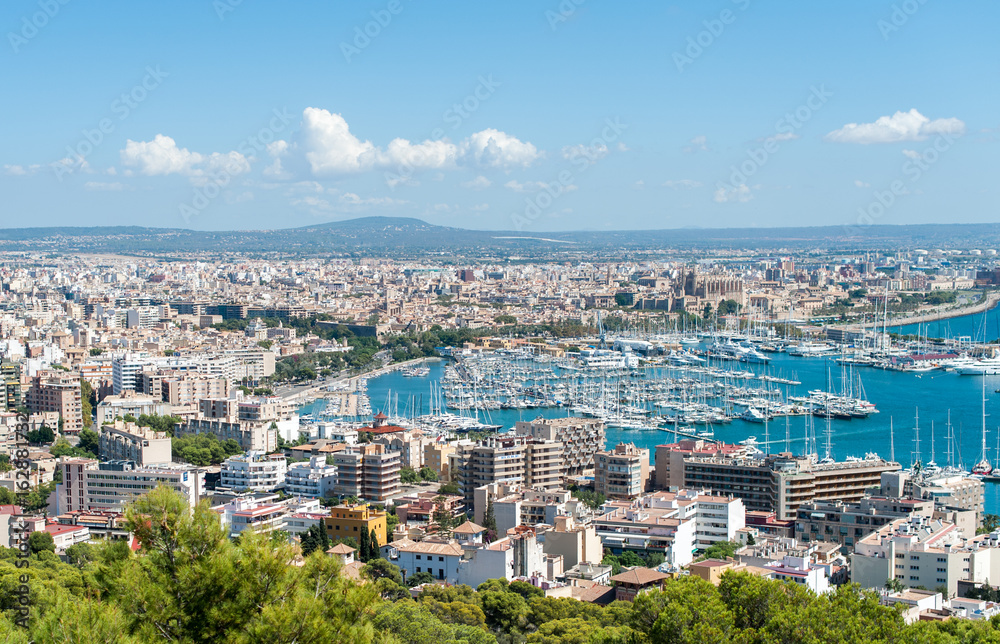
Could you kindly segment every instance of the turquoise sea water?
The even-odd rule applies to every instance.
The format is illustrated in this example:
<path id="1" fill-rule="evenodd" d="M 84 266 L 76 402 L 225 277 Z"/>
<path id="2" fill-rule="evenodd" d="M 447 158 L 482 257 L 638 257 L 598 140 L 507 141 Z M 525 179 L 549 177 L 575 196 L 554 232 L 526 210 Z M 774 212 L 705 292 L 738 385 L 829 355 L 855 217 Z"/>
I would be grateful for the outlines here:
<path id="1" fill-rule="evenodd" d="M 987 342 L 1000 339 L 1000 303 L 984 313 L 963 316 L 919 324 L 912 324 L 891 328 L 895 332 L 925 336 L 931 338 L 953 338 L 968 336 L 974 341 Z"/>
<path id="2" fill-rule="evenodd" d="M 957 445 L 954 461 L 968 468 L 981 457 L 981 417 L 982 377 L 957 375 L 944 372 L 930 372 L 918 375 L 862 367 L 855 372 L 860 376 L 868 399 L 881 411 L 865 419 L 831 420 L 832 456 L 837 459 L 874 452 L 886 458 L 890 457 L 890 420 L 894 428 L 895 459 L 907 466 L 914 460 L 915 414 L 919 411 L 921 457 L 925 462 L 931 458 L 931 429 L 933 424 L 935 461 L 946 465 L 946 422 L 949 410 Z M 825 358 L 797 358 L 781 353 L 771 354 L 772 362 L 768 365 L 722 364 L 723 368 L 751 369 L 756 372 L 801 381 L 802 385 L 786 387 L 789 395 L 806 395 L 810 389 L 826 389 L 828 368 L 836 389 L 841 381 L 842 367 Z M 368 390 L 373 411 L 385 408 L 389 393 L 397 396 L 399 414 L 405 414 L 411 395 L 418 414 L 429 412 L 430 384 L 442 376 L 445 362 L 435 361 L 428 364 L 432 372 L 425 378 L 406 377 L 394 372 L 369 381 Z M 731 443 L 753 436 L 763 442 L 766 431 L 772 443 L 767 451 L 783 451 L 785 447 L 786 423 L 784 418 L 779 418 L 766 425 L 735 420 L 728 424 L 714 426 L 715 439 Z M 987 376 L 985 380 L 988 457 L 994 462 L 1000 421 L 1000 394 L 993 393 L 1000 385 L 1000 376 Z M 659 431 L 608 428 L 607 433 L 608 445 L 612 447 L 620 441 L 632 442 L 652 452 L 656 445 L 676 440 L 673 434 Z M 567 415 L 567 409 L 535 409 L 480 412 L 480 419 L 509 428 L 518 420 Z M 788 422 L 791 452 L 802 453 L 808 417 L 791 417 Z M 1000 513 L 1000 485 L 986 484 L 986 511 Z M 826 419 L 813 418 L 820 457 L 825 456 Z M 311 404 L 301 412 L 313 411 Z"/>

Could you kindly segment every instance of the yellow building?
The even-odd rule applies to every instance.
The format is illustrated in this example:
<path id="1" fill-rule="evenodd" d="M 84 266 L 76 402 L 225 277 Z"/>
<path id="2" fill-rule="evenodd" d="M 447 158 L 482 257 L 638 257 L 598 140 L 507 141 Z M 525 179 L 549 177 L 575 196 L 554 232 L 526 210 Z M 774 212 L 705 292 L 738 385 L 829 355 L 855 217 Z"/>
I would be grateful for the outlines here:
<path id="1" fill-rule="evenodd" d="M 331 539 L 352 537 L 358 542 L 363 528 L 367 528 L 369 534 L 376 533 L 379 545 L 387 544 L 387 517 L 386 512 L 372 509 L 366 504 L 357 505 L 339 505 L 331 508 L 330 516 L 325 519 L 325 525 L 327 533 Z"/>
<path id="2" fill-rule="evenodd" d="M 434 470 L 439 475 L 439 479 L 443 481 L 451 481 L 451 474 L 449 464 L 449 455 L 456 452 L 455 446 L 434 441 L 426 445 L 424 449 L 424 466 Z"/>

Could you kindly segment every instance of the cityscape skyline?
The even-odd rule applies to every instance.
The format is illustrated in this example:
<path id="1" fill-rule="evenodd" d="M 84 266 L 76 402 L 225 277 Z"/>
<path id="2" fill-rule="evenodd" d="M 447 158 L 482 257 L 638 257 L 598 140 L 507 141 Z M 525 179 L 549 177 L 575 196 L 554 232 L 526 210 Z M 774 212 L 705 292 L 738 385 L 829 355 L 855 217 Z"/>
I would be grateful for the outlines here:
<path id="1" fill-rule="evenodd" d="M 997 140 L 995 70 L 990 65 L 988 27 L 998 8 L 981 2 L 958 9 L 917 2 L 774 8 L 743 0 L 714 3 L 639 4 L 629 14 L 580 0 L 539 6 L 515 3 L 492 7 L 412 6 L 403 0 L 344 7 L 311 6 L 279 12 L 249 4 L 224 0 L 174 5 L 169 12 L 112 2 L 84 13 L 72 3 L 16 2 L 0 8 L 0 23 L 7 26 L 5 81 L 23 90 L 0 105 L 6 143 L 0 162 L 0 184 L 8 198 L 4 226 L 127 225 L 205 230 L 278 229 L 370 216 L 415 217 L 433 224 L 479 230 L 545 231 L 749 227 L 990 222 L 998 202 L 987 162 Z"/>

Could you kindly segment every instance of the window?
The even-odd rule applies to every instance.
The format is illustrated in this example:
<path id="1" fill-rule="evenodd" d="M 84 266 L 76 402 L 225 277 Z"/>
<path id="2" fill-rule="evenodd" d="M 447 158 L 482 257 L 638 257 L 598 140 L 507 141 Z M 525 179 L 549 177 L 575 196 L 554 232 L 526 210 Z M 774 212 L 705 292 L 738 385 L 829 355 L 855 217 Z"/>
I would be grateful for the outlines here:
<path id="1" fill-rule="evenodd" d="M 438 559 L 439 562 L 443 562 L 444 561 L 444 557 L 443 556 L 439 556 Z"/>
<path id="2" fill-rule="evenodd" d="M 416 560 L 421 560 L 421 555 L 417 554 L 416 556 Z"/>
<path id="3" fill-rule="evenodd" d="M 416 567 L 416 572 L 419 573 L 421 572 L 421 568 L 420 567 Z"/>

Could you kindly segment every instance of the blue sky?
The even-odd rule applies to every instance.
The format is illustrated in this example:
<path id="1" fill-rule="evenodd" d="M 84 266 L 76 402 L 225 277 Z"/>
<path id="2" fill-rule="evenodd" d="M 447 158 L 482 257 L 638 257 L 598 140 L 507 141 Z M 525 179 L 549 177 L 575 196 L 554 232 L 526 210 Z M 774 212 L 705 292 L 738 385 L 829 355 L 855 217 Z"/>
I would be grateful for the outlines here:
<path id="1" fill-rule="evenodd" d="M 995 221 L 999 201 L 995 174 L 1000 137 L 997 2 L 908 2 L 768 3 L 759 0 L 613 3 L 591 0 L 478 2 L 187 0 L 166 3 L 66 0 L 9 0 L 0 5 L 0 79 L 6 89 L 0 104 L 0 226 L 117 225 L 229 229 L 290 227 L 371 215 L 418 217 L 432 223 L 473 228 L 536 231 L 749 226 L 890 224 Z"/>

